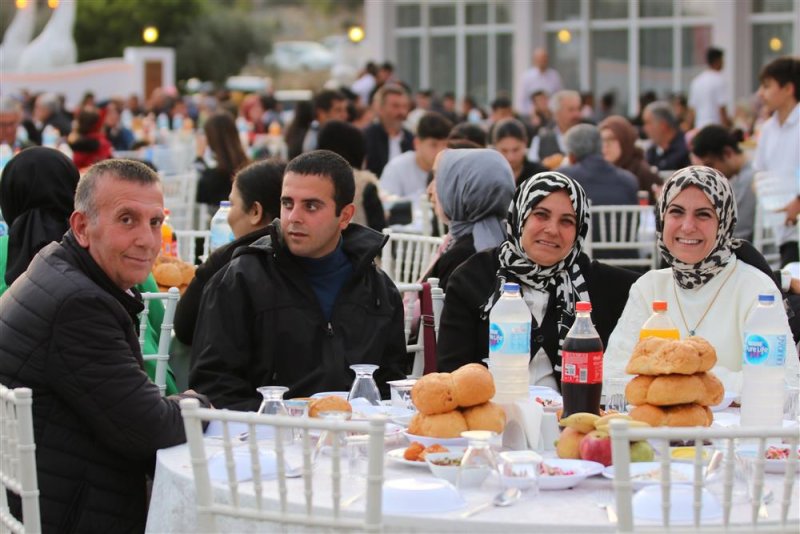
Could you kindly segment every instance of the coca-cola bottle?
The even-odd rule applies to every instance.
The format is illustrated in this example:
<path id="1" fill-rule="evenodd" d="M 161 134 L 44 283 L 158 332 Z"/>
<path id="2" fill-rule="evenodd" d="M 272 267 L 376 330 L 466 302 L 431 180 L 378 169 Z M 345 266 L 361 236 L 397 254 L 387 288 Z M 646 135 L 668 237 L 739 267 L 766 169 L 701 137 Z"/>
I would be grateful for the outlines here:
<path id="1" fill-rule="evenodd" d="M 602 386 L 603 356 L 604 346 L 591 320 L 591 302 L 578 302 L 576 306 L 576 319 L 564 341 L 562 351 L 562 370 L 561 387 L 563 399 L 563 417 L 580 412 L 594 413 L 599 415 Z"/>

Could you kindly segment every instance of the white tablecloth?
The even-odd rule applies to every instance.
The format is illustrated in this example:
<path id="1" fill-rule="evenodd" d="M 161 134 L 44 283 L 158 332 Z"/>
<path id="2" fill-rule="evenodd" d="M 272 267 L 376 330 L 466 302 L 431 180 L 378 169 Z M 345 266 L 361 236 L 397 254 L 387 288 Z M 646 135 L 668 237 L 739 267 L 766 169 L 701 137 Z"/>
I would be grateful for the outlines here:
<path id="1" fill-rule="evenodd" d="M 501 489 L 496 479 L 487 481 L 481 489 L 468 491 L 464 496 L 468 506 L 459 511 L 436 514 L 421 514 L 393 515 L 384 513 L 384 530 L 388 532 L 534 532 L 614 532 L 616 526 L 609 522 L 605 510 L 598 505 L 598 496 L 612 490 L 611 480 L 597 476 L 586 480 L 573 489 L 560 491 L 542 491 L 536 497 L 526 496 L 510 508 L 489 508 L 465 520 L 459 516 L 464 511 L 489 499 Z M 151 533 L 172 532 L 197 532 L 194 482 L 187 445 L 183 445 L 159 451 L 146 531 Z M 314 473 L 314 505 L 330 511 L 331 483 L 329 461 L 324 457 Z M 384 474 L 387 479 L 411 477 L 432 477 L 427 467 L 413 467 L 387 461 Z M 783 475 L 766 475 L 766 487 L 773 490 L 776 498 L 768 508 L 770 519 L 779 518 Z M 225 519 L 216 520 L 221 532 L 265 532 L 265 526 Z M 299 506 L 304 502 L 301 478 L 288 480 L 289 501 Z M 364 488 L 363 480 L 348 479 L 342 483 L 343 500 L 362 492 Z M 750 506 L 737 506 L 731 516 L 734 522 L 748 522 Z M 267 496 L 272 495 L 277 503 L 277 482 L 265 481 Z M 252 482 L 242 482 L 239 490 L 254 501 Z M 363 512 L 364 500 L 360 499 L 346 509 L 346 513 Z M 221 449 L 219 440 L 207 438 L 207 454 Z M 790 518 L 798 518 L 797 485 L 796 481 Z M 221 483 L 214 486 L 218 498 L 228 494 L 227 487 Z M 403 444 L 393 444 L 386 448 L 396 448 Z M 346 462 L 342 466 L 346 474 Z"/>

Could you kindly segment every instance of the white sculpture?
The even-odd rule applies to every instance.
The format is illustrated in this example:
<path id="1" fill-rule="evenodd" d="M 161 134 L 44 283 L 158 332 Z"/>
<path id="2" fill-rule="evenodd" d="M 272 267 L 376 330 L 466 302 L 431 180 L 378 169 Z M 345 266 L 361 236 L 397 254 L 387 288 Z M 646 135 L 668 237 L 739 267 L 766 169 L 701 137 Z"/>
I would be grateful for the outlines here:
<path id="1" fill-rule="evenodd" d="M 35 25 L 37 2 L 33 1 L 29 1 L 23 8 L 18 8 L 11 23 L 6 30 L 4 36 L 0 49 L 0 71 L 12 72 L 16 70 L 22 53 L 25 48 L 30 42 L 33 36 Z"/>
<path id="2" fill-rule="evenodd" d="M 44 29 L 22 52 L 17 68 L 18 72 L 38 72 L 51 70 L 55 68 L 75 64 L 77 57 L 77 48 L 72 35 L 76 12 L 77 0 L 61 0 Z"/>

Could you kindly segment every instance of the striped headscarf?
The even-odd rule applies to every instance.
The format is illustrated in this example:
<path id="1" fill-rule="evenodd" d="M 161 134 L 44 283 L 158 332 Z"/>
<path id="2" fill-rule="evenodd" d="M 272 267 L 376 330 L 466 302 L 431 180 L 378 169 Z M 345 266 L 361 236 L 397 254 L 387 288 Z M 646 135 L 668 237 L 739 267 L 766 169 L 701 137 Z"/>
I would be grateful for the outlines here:
<path id="1" fill-rule="evenodd" d="M 741 246 L 741 240 L 732 238 L 737 219 L 737 208 L 734 195 L 728 179 L 715 169 L 702 166 L 690 166 L 675 172 L 665 184 L 658 205 L 656 221 L 658 245 L 661 254 L 667 263 L 672 267 L 674 279 L 679 286 L 685 289 L 701 287 L 722 271 L 734 255 L 733 251 Z M 663 222 L 668 207 L 681 192 L 691 186 L 696 186 L 707 196 L 716 213 L 719 223 L 715 245 L 709 254 L 697 264 L 686 264 L 672 255 L 663 240 Z"/>
<path id="2" fill-rule="evenodd" d="M 503 284 L 509 279 L 529 288 L 549 292 L 555 288 L 556 308 L 559 319 L 559 363 L 562 343 L 575 319 L 574 305 L 579 301 L 589 301 L 588 288 L 577 261 L 581 253 L 589 229 L 590 217 L 588 201 L 584 190 L 578 183 L 561 173 L 548 171 L 537 174 L 521 183 L 510 205 L 507 221 L 507 237 L 499 249 L 500 268 L 498 269 L 495 289 L 482 309 L 482 318 L 487 318 L 491 309 L 501 296 Z M 576 215 L 576 238 L 569 253 L 560 261 L 551 266 L 543 266 L 533 262 L 526 254 L 521 244 L 524 225 L 527 218 L 533 210 L 545 197 L 562 189 L 568 194 Z M 561 372 L 560 363 L 555 366 L 555 371 Z"/>

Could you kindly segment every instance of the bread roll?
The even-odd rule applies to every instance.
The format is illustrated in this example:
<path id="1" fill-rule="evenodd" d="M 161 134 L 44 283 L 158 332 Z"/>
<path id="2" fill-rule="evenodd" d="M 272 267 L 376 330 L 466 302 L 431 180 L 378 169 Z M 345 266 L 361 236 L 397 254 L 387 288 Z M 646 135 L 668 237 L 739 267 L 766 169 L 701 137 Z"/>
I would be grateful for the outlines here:
<path id="1" fill-rule="evenodd" d="M 626 368 L 626 373 L 631 374 L 654 374 L 649 372 L 649 362 L 652 355 L 669 342 L 666 338 L 648 337 L 639 341 L 635 347 Z"/>
<path id="2" fill-rule="evenodd" d="M 668 406 L 698 402 L 704 396 L 703 381 L 696 375 L 691 375 L 669 374 L 655 377 L 648 390 L 646 398 L 646 403 L 658 406 Z"/>
<path id="3" fill-rule="evenodd" d="M 505 427 L 506 421 L 506 414 L 502 407 L 492 402 L 486 402 L 482 404 L 461 410 L 469 430 L 484 430 L 502 433 Z"/>
<path id="4" fill-rule="evenodd" d="M 654 379 L 654 377 L 646 375 L 638 375 L 629 382 L 626 386 L 625 393 L 625 397 L 628 403 L 636 405 L 647 404 L 647 392 Z"/>
<path id="5" fill-rule="evenodd" d="M 656 338 L 646 338 L 638 343 L 626 367 L 626 372 L 630 374 L 657 375 L 676 374 L 691 375 L 711 369 L 716 362 L 716 354 L 712 346 L 706 341 L 701 338 L 694 337 L 683 341 L 675 340 L 660 340 Z"/>
<path id="6" fill-rule="evenodd" d="M 183 278 L 179 267 L 174 263 L 162 263 L 155 266 L 153 270 L 153 274 L 155 279 L 158 284 L 166 287 L 179 286 L 182 284 Z"/>
<path id="7" fill-rule="evenodd" d="M 308 413 L 309 417 L 319 417 L 319 413 L 329 411 L 341 411 L 352 412 L 352 408 L 349 402 L 345 399 L 339 396 L 334 395 L 313 399 L 308 406 Z"/>
<path id="8" fill-rule="evenodd" d="M 712 373 L 708 372 L 698 374 L 703 384 L 703 395 L 698 399 L 698 403 L 704 406 L 714 406 L 722 402 L 724 395 L 724 387 L 720 380 Z"/>
<path id="9" fill-rule="evenodd" d="M 408 428 L 408 434 L 440 438 L 457 438 L 461 436 L 461 432 L 468 430 L 468 426 L 464 417 L 459 411 L 454 410 L 446 413 L 432 415 L 428 415 L 421 413 L 417 413 L 410 422 Z"/>
<path id="10" fill-rule="evenodd" d="M 717 356 L 714 348 L 706 339 L 696 336 L 692 336 L 685 339 L 684 342 L 692 345 L 698 352 L 701 361 L 697 371 L 704 372 L 711 370 L 717 362 Z"/>
<path id="11" fill-rule="evenodd" d="M 480 364 L 472 363 L 463 366 L 452 373 L 452 377 L 455 388 L 455 398 L 458 406 L 463 408 L 482 404 L 487 402 L 492 399 L 495 393 L 495 387 L 493 377 L 486 367 Z"/>
<path id="12" fill-rule="evenodd" d="M 179 262 L 178 265 L 181 273 L 182 281 L 182 285 L 188 285 L 193 279 L 195 275 L 195 266 L 185 262 Z"/>
<path id="13" fill-rule="evenodd" d="M 646 422 L 652 426 L 669 426 L 673 427 L 696 426 L 709 426 L 713 420 L 709 410 L 705 407 L 695 404 L 686 404 L 662 407 L 648 404 L 637 406 L 630 412 L 630 416 L 635 420 Z"/>
<path id="14" fill-rule="evenodd" d="M 458 406 L 455 393 L 455 387 L 452 375 L 449 373 L 430 373 L 420 378 L 413 386 L 411 392 L 412 401 L 420 413 L 427 415 L 441 414 L 455 410 Z"/>

